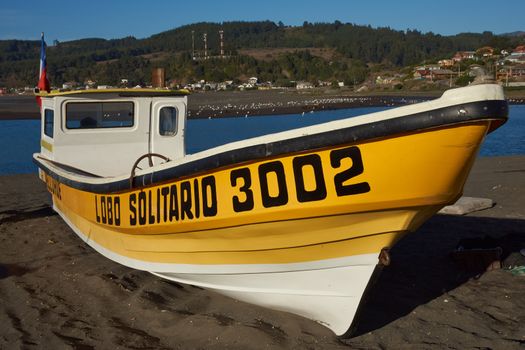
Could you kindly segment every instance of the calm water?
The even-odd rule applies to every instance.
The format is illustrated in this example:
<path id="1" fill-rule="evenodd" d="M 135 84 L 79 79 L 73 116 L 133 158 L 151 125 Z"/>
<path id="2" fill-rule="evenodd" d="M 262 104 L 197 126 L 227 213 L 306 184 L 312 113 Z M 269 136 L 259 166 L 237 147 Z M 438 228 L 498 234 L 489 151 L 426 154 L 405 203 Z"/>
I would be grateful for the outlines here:
<path id="1" fill-rule="evenodd" d="M 338 119 L 380 111 L 387 107 L 365 107 L 357 108 L 301 114 L 266 116 L 262 117 L 210 119 L 200 120 L 189 120 L 187 127 L 187 152 L 192 153 L 215 146 L 252 137 Z M 0 175 L 36 172 L 36 168 L 32 162 L 32 154 L 39 151 L 40 121 L 36 120 L 19 120 L 15 121 L 0 121 Z M 481 149 L 480 156 L 517 155 L 525 155 L 525 105 L 511 105 L 510 110 L 510 117 L 508 122 L 487 137 Z"/>

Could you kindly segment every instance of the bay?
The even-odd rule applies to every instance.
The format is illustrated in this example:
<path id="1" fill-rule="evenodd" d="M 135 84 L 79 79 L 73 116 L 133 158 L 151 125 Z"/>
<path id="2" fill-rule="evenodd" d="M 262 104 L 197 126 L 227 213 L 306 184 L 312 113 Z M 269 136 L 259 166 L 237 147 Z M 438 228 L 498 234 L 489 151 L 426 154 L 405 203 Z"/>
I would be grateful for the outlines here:
<path id="1" fill-rule="evenodd" d="M 186 133 L 187 153 L 193 153 L 223 144 L 248 138 L 344 118 L 381 111 L 388 107 L 362 107 L 301 114 L 275 115 L 270 116 L 240 117 L 208 119 L 192 119 L 188 120 Z M 40 150 L 40 120 L 2 120 L 0 124 L 0 175 L 28 173 L 36 172 L 37 168 L 32 162 L 32 154 Z M 525 155 L 525 105 L 510 105 L 510 120 L 497 130 L 487 136 L 480 150 L 480 156 Z"/>

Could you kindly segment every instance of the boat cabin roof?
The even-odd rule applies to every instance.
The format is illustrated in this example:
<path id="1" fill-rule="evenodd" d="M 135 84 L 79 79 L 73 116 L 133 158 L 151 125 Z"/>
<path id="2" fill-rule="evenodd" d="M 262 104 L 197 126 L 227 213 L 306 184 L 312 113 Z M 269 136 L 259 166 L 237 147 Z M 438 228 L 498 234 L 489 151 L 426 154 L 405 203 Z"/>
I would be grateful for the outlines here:
<path id="1" fill-rule="evenodd" d="M 40 91 L 35 93 L 36 96 L 53 98 L 54 97 L 68 97 L 66 96 L 76 97 L 97 98 L 101 96 L 112 97 L 168 97 L 185 96 L 191 93 L 185 89 L 173 90 L 146 88 L 129 89 L 121 88 L 116 88 L 114 89 L 92 89 L 82 90 L 66 91 L 54 90 L 50 92 Z"/>

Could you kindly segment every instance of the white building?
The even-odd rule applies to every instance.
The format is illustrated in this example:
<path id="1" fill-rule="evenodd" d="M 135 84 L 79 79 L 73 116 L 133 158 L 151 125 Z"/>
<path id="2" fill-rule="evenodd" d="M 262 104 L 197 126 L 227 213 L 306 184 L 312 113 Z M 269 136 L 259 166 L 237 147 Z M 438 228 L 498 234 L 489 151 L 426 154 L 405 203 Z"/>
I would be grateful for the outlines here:
<path id="1" fill-rule="evenodd" d="M 303 81 L 299 81 L 301 82 L 297 82 L 296 87 L 296 89 L 300 90 L 303 89 L 310 89 L 314 88 L 314 85 L 312 83 Z"/>

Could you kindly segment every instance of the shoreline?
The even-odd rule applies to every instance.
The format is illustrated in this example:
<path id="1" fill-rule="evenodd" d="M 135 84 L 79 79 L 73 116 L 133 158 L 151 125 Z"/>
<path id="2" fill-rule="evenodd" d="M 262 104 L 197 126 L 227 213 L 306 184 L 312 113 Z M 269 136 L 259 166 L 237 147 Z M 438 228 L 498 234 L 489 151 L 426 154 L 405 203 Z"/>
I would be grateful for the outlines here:
<path id="1" fill-rule="evenodd" d="M 0 252 L 0 294 L 4 302 L 0 304 L 0 348 L 24 348 L 31 345 L 47 348 L 138 348 L 275 349 L 308 348 L 312 349 L 395 348 L 419 349 L 424 348 L 475 348 L 518 349 L 525 344 L 523 325 L 525 321 L 525 276 L 515 276 L 506 270 L 493 270 L 478 276 L 462 269 L 451 260 L 450 253 L 461 239 L 488 236 L 509 243 L 509 254 L 516 254 L 525 243 L 525 156 L 478 157 L 466 184 L 464 196 L 492 198 L 496 204 L 492 208 L 462 216 L 436 215 L 414 233 L 406 236 L 391 251 L 392 264 L 385 268 L 364 303 L 363 310 L 352 338 L 341 339 L 319 324 L 301 317 L 240 302 L 203 289 L 162 280 L 146 272 L 133 270 L 106 259 L 80 240 L 52 209 L 46 188 L 36 174 L 0 176 L 0 241 L 3 248 Z"/>
<path id="2" fill-rule="evenodd" d="M 320 91 L 305 92 L 274 90 L 267 91 L 245 91 L 197 92 L 188 96 L 188 119 L 235 117 L 309 113 L 310 112 L 362 107 L 392 107 L 421 102 L 440 97 L 441 92 L 423 92 L 408 94 L 396 93 L 379 93 L 361 94 L 339 93 Z M 8 120 L 41 119 L 34 96 L 22 96 L 0 96 L 0 120 Z M 525 96 L 512 94 L 508 99 L 510 104 L 525 104 Z"/>

